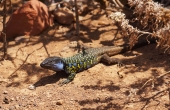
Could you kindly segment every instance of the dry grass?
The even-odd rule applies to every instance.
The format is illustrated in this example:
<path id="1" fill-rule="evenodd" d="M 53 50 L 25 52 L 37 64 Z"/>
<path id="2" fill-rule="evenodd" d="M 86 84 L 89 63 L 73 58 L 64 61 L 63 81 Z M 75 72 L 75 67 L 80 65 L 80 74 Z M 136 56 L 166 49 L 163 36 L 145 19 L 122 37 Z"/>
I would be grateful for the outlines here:
<path id="1" fill-rule="evenodd" d="M 122 29 L 122 32 L 123 36 L 128 36 L 129 38 L 129 44 L 132 46 L 137 42 L 138 38 L 145 34 L 148 36 L 143 36 L 147 39 L 149 36 L 157 39 L 157 46 L 160 46 L 165 48 L 165 50 L 168 50 L 170 46 L 170 36 L 169 38 L 170 30 L 170 11 L 169 9 L 164 7 L 160 4 L 152 1 L 153 0 L 128 0 L 128 3 L 133 11 L 133 15 L 134 14 L 137 16 L 132 20 L 126 19 L 126 17 L 124 13 L 120 12 L 112 13 L 110 16 L 111 19 L 119 23 L 119 25 Z M 140 30 L 131 25 L 130 25 L 129 21 L 133 22 L 137 22 L 140 23 L 141 27 Z"/>

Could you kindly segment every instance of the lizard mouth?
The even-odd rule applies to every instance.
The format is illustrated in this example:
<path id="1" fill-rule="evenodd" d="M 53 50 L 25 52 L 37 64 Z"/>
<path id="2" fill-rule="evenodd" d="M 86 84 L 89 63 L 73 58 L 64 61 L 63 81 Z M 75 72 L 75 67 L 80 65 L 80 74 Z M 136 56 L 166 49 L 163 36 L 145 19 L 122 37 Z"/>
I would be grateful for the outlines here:
<path id="1" fill-rule="evenodd" d="M 51 68 L 51 66 L 43 63 L 42 63 L 39 65 L 43 68 L 47 69 Z"/>

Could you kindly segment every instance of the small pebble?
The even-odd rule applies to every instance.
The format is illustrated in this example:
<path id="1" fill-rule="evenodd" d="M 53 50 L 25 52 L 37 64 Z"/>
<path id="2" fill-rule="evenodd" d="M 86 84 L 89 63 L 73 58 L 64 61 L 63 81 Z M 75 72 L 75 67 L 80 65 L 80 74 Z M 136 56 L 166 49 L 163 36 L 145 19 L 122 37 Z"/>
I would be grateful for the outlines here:
<path id="1" fill-rule="evenodd" d="M 63 100 L 58 100 L 56 103 L 56 105 L 62 105 L 63 104 Z"/>
<path id="2" fill-rule="evenodd" d="M 15 106 L 11 106 L 10 105 L 9 110 L 15 110 Z"/>
<path id="3" fill-rule="evenodd" d="M 17 96 L 16 99 L 16 101 L 18 101 L 20 97 Z"/>
<path id="4" fill-rule="evenodd" d="M 35 103 L 32 105 L 37 106 L 37 104 Z"/>
<path id="5" fill-rule="evenodd" d="M 33 90 L 37 89 L 36 88 L 34 85 L 30 85 L 28 88 L 28 89 Z"/>
<path id="6" fill-rule="evenodd" d="M 19 105 L 15 105 L 15 109 L 18 109 L 19 107 Z"/>
<path id="7" fill-rule="evenodd" d="M 8 91 L 4 91 L 3 94 L 8 94 Z"/>
<path id="8" fill-rule="evenodd" d="M 16 99 L 12 98 L 11 97 L 10 101 L 14 101 Z"/>
<path id="9" fill-rule="evenodd" d="M 3 100 L 3 101 L 5 104 L 9 104 L 9 100 L 5 97 Z"/>

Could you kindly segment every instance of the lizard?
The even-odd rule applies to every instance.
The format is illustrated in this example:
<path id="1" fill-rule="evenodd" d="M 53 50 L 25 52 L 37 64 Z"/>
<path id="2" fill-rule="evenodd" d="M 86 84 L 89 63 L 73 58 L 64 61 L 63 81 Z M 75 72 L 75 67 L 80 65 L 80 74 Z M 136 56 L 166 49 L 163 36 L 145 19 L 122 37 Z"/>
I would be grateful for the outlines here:
<path id="1" fill-rule="evenodd" d="M 120 60 L 113 58 L 109 57 L 120 53 L 126 50 L 127 50 L 128 47 L 118 46 L 103 46 L 105 47 L 92 48 L 84 49 L 80 52 L 78 54 L 72 55 L 74 56 L 64 58 L 55 56 L 49 57 L 44 60 L 40 65 L 42 68 L 52 70 L 56 72 L 64 70 L 68 75 L 69 75 L 67 79 L 62 82 L 61 81 L 61 85 L 66 84 L 72 81 L 76 75 L 77 73 L 92 67 L 97 64 L 101 62 L 107 63 L 110 64 L 114 64 L 116 63 L 121 64 Z"/>
<path id="2" fill-rule="evenodd" d="M 44 60 L 40 65 L 42 68 L 52 70 L 56 72 L 64 70 L 68 75 L 67 79 L 62 82 L 61 81 L 61 85 L 66 84 L 72 81 L 76 75 L 77 73 L 92 67 L 97 64 L 101 62 L 103 62 L 109 64 L 116 64 L 114 63 L 122 64 L 119 60 L 115 58 L 111 58 L 111 56 L 125 52 L 131 50 L 130 47 L 131 46 L 106 46 L 102 47 L 81 49 L 83 50 L 77 54 L 73 55 L 74 56 L 64 58 L 55 56 L 49 57 Z M 148 42 L 143 42 L 138 44 L 131 48 L 134 49 L 148 44 Z M 155 42 L 150 42 L 153 43 Z"/>

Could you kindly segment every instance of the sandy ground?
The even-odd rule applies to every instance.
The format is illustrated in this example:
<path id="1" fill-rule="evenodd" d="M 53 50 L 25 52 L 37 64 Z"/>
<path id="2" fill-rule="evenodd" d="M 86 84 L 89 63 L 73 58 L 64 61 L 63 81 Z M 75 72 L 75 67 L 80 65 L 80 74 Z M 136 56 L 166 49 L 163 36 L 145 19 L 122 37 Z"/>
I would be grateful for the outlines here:
<path id="1" fill-rule="evenodd" d="M 75 30 L 70 26 L 62 26 L 57 24 L 55 25 L 39 36 L 32 36 L 20 42 L 10 41 L 8 47 L 8 55 L 9 60 L 0 60 L 0 110 L 43 110 L 166 110 L 170 109 L 170 90 L 168 90 L 170 81 L 170 54 L 164 52 L 164 50 L 156 49 L 156 44 L 152 44 L 121 54 L 112 56 L 121 60 L 126 66 L 119 68 L 115 65 L 107 65 L 100 63 L 89 69 L 78 73 L 72 82 L 63 86 L 59 86 L 58 83 L 68 76 L 63 72 L 56 73 L 48 70 L 42 69 L 39 65 L 44 59 L 50 56 L 57 56 L 66 57 L 77 53 L 77 49 L 71 48 L 75 41 L 80 41 L 89 46 L 94 47 L 99 47 L 109 45 L 116 45 L 123 44 L 124 40 L 120 39 L 121 35 L 117 33 L 117 26 L 113 25 L 111 21 L 103 14 L 98 14 L 94 15 L 88 15 L 82 18 L 80 24 L 81 33 L 79 37 L 75 36 Z M 35 90 L 27 89 L 31 84 L 36 86 Z M 3 57 L 3 52 L 1 48 L 0 56 Z M 123 76 L 121 79 L 117 73 L 117 72 Z M 2 42 L 0 45 L 2 48 Z"/>

